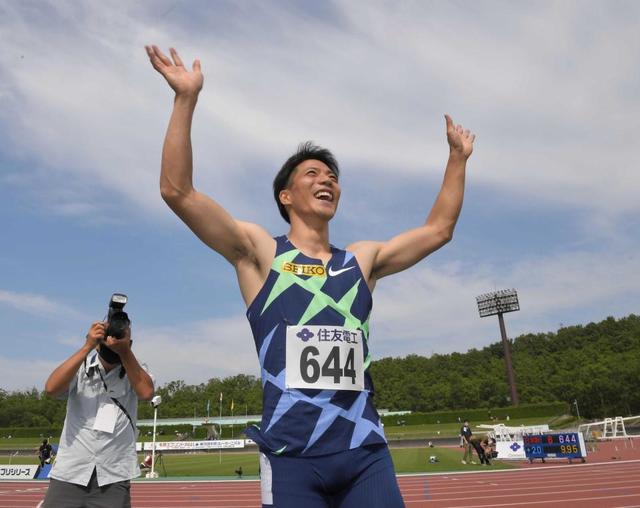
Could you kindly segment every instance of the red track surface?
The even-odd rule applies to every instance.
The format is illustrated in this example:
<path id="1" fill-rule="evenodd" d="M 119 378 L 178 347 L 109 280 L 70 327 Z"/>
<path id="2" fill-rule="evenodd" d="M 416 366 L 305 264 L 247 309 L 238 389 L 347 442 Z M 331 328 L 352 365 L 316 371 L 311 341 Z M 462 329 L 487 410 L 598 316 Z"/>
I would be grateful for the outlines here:
<path id="1" fill-rule="evenodd" d="M 624 460 L 628 454 L 638 456 L 639 448 L 612 451 L 606 448 L 592 455 L 586 464 L 549 463 L 528 465 L 518 470 L 484 470 L 465 473 L 400 476 L 399 483 L 407 507 L 447 508 L 498 507 L 577 507 L 581 508 L 640 507 L 640 459 Z M 133 482 L 132 487 L 133 508 L 260 508 L 260 490 L 258 481 L 236 481 L 174 482 Z M 28 481 L 24 482 L 0 482 L 0 508 L 35 508 L 43 497 L 48 485 L 47 481 Z"/>

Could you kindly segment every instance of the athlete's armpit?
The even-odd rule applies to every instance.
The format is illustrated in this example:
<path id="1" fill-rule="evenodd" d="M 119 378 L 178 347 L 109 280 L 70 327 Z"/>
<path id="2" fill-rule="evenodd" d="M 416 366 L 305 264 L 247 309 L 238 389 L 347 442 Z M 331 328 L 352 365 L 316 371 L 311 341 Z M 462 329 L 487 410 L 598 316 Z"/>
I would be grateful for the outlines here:
<path id="1" fill-rule="evenodd" d="M 244 233 L 248 239 L 251 246 L 251 256 L 243 257 L 239 258 L 234 265 L 235 267 L 239 286 L 246 305 L 249 306 L 255 298 L 264 284 L 269 274 L 276 250 L 276 241 L 261 227 L 252 223 L 240 221 L 236 221 L 239 227 Z"/>
<path id="2" fill-rule="evenodd" d="M 361 271 L 371 291 L 373 291 L 377 279 L 374 274 L 375 262 L 383 243 L 375 241 L 359 241 L 347 246 L 346 250 L 353 253 L 357 261 Z"/>

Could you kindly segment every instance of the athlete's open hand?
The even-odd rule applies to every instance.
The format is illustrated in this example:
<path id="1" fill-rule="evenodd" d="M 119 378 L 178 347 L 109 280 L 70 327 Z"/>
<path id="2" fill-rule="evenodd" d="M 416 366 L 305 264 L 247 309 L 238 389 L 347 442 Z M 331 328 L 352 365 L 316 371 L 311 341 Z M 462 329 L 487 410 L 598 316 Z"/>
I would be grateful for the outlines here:
<path id="1" fill-rule="evenodd" d="M 472 134 L 468 129 L 464 129 L 461 125 L 452 123 L 454 122 L 449 115 L 445 114 L 447 139 L 451 151 L 456 153 L 466 158 L 470 156 L 473 150 L 473 143 L 475 139 L 475 134 Z"/>
<path id="2" fill-rule="evenodd" d="M 145 46 L 148 55 L 152 65 L 167 81 L 177 95 L 190 95 L 197 96 L 202 88 L 203 84 L 203 76 L 201 70 L 199 59 L 194 60 L 191 71 L 187 70 L 184 65 L 177 52 L 174 48 L 170 48 L 171 59 L 167 56 L 156 46 Z"/>

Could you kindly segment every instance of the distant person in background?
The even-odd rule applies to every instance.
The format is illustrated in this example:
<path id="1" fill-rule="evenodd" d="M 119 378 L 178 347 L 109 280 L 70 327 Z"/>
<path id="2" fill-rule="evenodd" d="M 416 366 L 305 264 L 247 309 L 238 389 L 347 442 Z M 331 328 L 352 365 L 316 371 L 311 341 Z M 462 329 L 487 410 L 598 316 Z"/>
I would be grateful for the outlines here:
<path id="1" fill-rule="evenodd" d="M 43 439 L 42 443 L 38 449 L 38 455 L 41 467 L 51 462 L 52 454 L 52 447 L 47 439 Z"/>
<path id="2" fill-rule="evenodd" d="M 481 445 L 485 454 L 488 459 L 492 459 L 497 457 L 496 446 L 496 440 L 489 435 L 488 435 L 482 440 Z"/>
<path id="3" fill-rule="evenodd" d="M 143 460 L 140 464 L 140 469 L 150 469 L 152 465 L 153 461 L 153 458 L 151 454 L 149 454 L 145 456 Z"/>
<path id="4" fill-rule="evenodd" d="M 472 436 L 469 440 L 470 444 L 475 450 L 478 455 L 481 465 L 491 465 L 490 459 L 493 455 L 493 448 L 495 441 L 488 436 L 486 436 L 483 438 Z"/>
<path id="5" fill-rule="evenodd" d="M 67 410 L 56 461 L 51 471 L 49 487 L 41 508 L 130 508 L 130 479 L 140 475 L 135 445 L 137 434 L 136 426 L 138 401 L 152 399 L 154 392 L 153 380 L 138 362 L 131 348 L 131 331 L 129 318 L 124 312 L 128 324 L 123 338 L 105 337 L 107 323 L 94 322 L 90 328 L 83 346 L 54 370 L 46 382 L 45 390 L 48 395 L 67 399 Z"/>
<path id="6" fill-rule="evenodd" d="M 466 465 L 468 461 L 474 463 L 472 460 L 473 456 L 473 450 L 474 448 L 471 442 L 472 434 L 469 424 L 468 420 L 465 420 L 463 425 L 460 430 L 460 435 L 462 440 L 464 451 L 463 457 L 461 462 Z"/>

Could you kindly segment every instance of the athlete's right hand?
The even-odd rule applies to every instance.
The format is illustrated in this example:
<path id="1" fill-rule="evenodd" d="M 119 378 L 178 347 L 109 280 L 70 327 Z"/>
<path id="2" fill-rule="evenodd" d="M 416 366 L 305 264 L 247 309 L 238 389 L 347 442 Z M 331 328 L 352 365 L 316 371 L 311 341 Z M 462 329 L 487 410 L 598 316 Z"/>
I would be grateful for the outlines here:
<path id="1" fill-rule="evenodd" d="M 177 52 L 174 48 L 170 48 L 171 60 L 155 45 L 145 47 L 153 68 L 157 70 L 166 80 L 177 95 L 190 95 L 197 96 L 202 88 L 203 84 L 203 75 L 201 71 L 200 62 L 198 59 L 194 60 L 192 67 L 192 71 L 188 71 L 184 66 Z"/>

